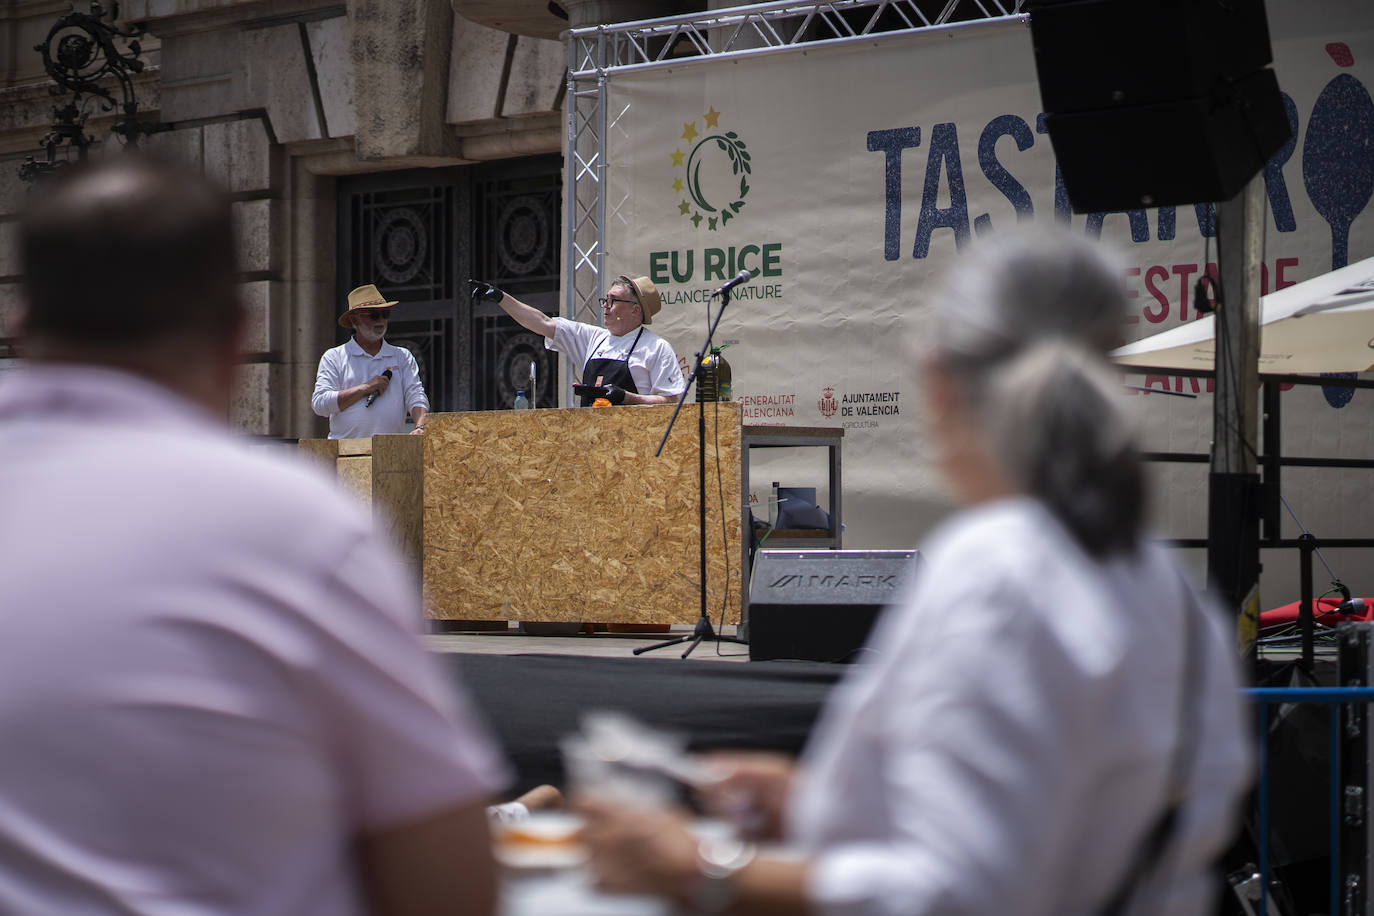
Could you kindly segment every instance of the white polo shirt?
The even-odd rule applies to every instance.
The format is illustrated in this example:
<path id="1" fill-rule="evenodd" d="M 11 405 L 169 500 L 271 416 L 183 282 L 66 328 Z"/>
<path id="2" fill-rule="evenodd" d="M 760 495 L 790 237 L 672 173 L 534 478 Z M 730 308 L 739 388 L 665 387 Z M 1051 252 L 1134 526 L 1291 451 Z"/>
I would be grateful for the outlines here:
<path id="1" fill-rule="evenodd" d="M 380 434 L 399 434 L 405 432 L 405 419 L 415 407 L 430 408 L 419 376 L 416 360 L 408 350 L 383 342 L 376 355 L 369 354 L 351 337 L 347 342 L 324 353 L 320 360 L 312 403 L 315 413 L 330 420 L 329 438 L 365 438 Z M 393 373 L 389 386 L 369 407 L 363 398 L 342 411 L 338 405 L 339 392 L 364 383 L 388 370 Z"/>

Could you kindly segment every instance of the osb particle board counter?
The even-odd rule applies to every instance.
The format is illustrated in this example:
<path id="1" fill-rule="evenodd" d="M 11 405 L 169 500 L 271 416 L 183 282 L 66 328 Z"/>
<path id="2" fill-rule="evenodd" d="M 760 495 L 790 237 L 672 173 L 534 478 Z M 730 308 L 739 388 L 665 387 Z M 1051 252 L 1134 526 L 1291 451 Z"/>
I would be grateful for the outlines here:
<path id="1" fill-rule="evenodd" d="M 698 545 L 697 404 L 685 405 L 661 456 L 653 456 L 674 408 L 670 406 L 475 412 L 430 414 L 426 420 L 423 479 L 423 582 L 430 616 L 445 619 L 691 623 L 699 616 Z M 706 418 L 708 612 L 718 625 L 724 600 L 726 624 L 739 622 L 743 553 L 740 508 L 743 504 L 740 406 L 730 403 L 708 404 Z"/>
<path id="2" fill-rule="evenodd" d="M 379 435 L 371 438 L 349 439 L 301 439 L 297 447 L 302 454 L 334 472 L 341 487 L 371 508 L 380 523 L 414 569 L 421 565 L 422 525 L 421 487 L 422 443 L 420 436 L 400 435 Z"/>

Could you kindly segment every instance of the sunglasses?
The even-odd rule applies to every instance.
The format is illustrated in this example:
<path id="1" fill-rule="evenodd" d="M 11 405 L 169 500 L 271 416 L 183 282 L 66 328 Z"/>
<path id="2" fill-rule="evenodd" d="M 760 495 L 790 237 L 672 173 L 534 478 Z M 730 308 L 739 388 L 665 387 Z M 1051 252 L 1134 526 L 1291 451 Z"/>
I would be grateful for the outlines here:
<path id="1" fill-rule="evenodd" d="M 355 309 L 354 314 L 359 317 L 370 320 L 387 320 L 389 317 L 389 309 Z"/>
<path id="2" fill-rule="evenodd" d="M 638 304 L 635 300 L 612 297 L 604 297 L 604 296 L 598 299 L 598 303 L 603 309 L 609 307 L 609 303 Z"/>

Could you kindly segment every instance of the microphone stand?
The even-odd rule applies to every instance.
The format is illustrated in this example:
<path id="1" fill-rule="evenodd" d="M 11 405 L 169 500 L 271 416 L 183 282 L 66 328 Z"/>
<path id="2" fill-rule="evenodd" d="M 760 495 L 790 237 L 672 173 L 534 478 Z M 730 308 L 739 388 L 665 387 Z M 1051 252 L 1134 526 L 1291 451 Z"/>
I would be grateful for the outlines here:
<path id="1" fill-rule="evenodd" d="M 698 417 L 699 547 L 699 563 L 700 603 L 699 616 L 692 633 L 633 650 L 633 654 L 637 655 L 686 642 L 691 643 L 680 657 L 686 659 L 703 640 L 713 640 L 747 645 L 747 640 L 717 634 L 712 625 L 707 610 L 706 494 L 705 471 L 705 401 L 699 405 Z M 709 355 L 715 330 L 729 302 L 731 283 L 719 290 L 721 305 L 713 321 L 709 324 L 707 337 L 703 349 L 695 354 L 692 373 L 671 417 L 654 457 L 661 454 L 682 407 L 694 384 L 698 384 L 703 352 Z M 722 502 L 721 511 L 726 512 L 726 506 Z"/>

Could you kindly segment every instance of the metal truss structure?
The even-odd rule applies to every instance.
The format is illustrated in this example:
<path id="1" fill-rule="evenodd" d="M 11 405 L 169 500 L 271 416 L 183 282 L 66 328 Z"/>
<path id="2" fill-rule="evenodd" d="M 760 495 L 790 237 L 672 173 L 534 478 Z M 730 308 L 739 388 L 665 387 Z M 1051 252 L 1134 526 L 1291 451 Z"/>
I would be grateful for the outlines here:
<path id="1" fill-rule="evenodd" d="M 625 200 L 608 201 L 605 180 L 610 135 L 625 112 L 608 111 L 607 82 L 616 73 L 673 65 L 705 58 L 734 58 L 786 52 L 805 46 L 850 42 L 877 34 L 903 34 L 960 22 L 998 18 L 1020 14 L 1027 0 L 777 0 L 770 2 L 685 15 L 576 29 L 569 32 L 565 198 L 564 314 L 569 317 L 596 320 L 595 299 L 602 294 L 605 275 L 605 231 L 609 220 L 616 219 Z"/>

